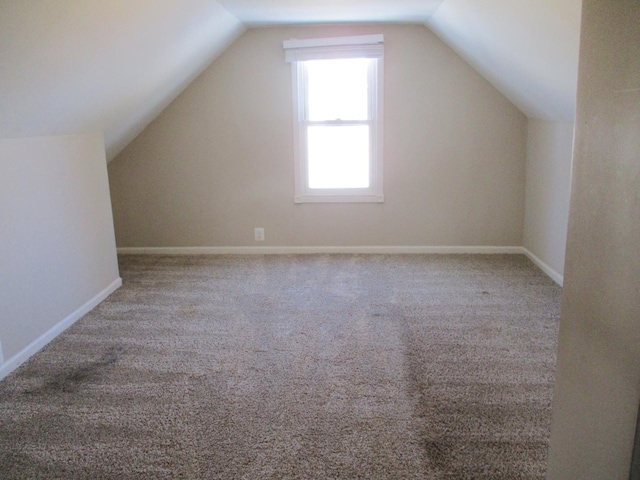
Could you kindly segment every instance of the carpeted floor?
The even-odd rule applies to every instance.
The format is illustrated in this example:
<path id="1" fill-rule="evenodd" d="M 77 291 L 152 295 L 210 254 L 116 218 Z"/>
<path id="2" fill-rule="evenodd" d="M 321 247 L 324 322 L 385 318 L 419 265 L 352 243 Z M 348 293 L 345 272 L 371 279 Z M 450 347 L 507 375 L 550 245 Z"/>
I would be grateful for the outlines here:
<path id="1" fill-rule="evenodd" d="M 0 384 L 0 477 L 115 479 L 160 478 L 211 479 L 508 479 L 543 478 L 545 472 L 561 289 L 522 256 L 366 255 L 308 255 L 304 256 L 124 256 L 119 259 L 124 286 Z"/>

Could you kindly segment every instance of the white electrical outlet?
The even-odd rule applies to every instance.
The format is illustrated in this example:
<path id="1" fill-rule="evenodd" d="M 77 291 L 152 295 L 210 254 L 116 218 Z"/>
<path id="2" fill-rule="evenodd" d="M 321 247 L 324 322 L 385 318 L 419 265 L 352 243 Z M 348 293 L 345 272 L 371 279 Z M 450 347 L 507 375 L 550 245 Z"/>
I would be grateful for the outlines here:
<path id="1" fill-rule="evenodd" d="M 264 241 L 265 239 L 265 232 L 264 228 L 259 228 L 259 227 L 254 229 L 255 241 Z"/>

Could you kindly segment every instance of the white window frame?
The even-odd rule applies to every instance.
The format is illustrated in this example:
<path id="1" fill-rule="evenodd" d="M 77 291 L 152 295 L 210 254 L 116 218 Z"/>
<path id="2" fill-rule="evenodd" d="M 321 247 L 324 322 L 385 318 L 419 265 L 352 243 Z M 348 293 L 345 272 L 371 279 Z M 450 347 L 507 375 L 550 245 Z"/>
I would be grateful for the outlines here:
<path id="1" fill-rule="evenodd" d="M 294 141 L 295 203 L 384 203 L 383 186 L 383 47 L 384 40 L 383 35 L 366 35 L 364 36 L 328 38 L 318 39 L 290 40 L 283 42 L 286 61 L 292 64 L 292 72 L 294 127 Z M 308 187 L 307 130 L 308 125 L 370 125 L 369 187 L 350 189 L 341 188 L 313 189 Z M 307 119 L 307 76 L 304 62 L 308 60 L 331 59 L 345 59 L 348 58 L 368 58 L 377 60 L 370 63 L 369 74 L 369 119 L 362 121 L 332 121 L 312 122 Z"/>

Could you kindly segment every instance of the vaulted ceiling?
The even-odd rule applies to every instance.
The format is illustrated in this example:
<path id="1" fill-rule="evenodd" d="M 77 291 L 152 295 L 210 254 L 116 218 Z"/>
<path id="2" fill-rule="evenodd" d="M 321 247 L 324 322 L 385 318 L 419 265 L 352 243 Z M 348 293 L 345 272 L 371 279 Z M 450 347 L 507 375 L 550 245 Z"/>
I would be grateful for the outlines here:
<path id="1" fill-rule="evenodd" d="M 362 22 L 372 22 L 424 24 L 467 61 L 529 117 L 557 121 L 572 121 L 575 107 L 581 0 L 180 0 L 0 0 L 0 138 L 95 132 L 104 132 L 108 159 L 112 159 L 233 41 L 247 29 L 263 25 Z"/>

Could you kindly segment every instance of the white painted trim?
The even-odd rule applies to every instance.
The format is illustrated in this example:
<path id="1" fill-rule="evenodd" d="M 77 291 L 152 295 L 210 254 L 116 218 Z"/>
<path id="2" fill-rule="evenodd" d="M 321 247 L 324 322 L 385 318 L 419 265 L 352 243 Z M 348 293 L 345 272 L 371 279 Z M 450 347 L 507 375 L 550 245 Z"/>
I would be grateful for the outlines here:
<path id="1" fill-rule="evenodd" d="M 539 268 L 560 286 L 563 286 L 563 275 L 562 275 L 548 265 L 538 257 L 526 248 L 523 247 L 523 253 Z"/>
<path id="2" fill-rule="evenodd" d="M 118 248 L 118 254 L 131 254 L 186 255 L 204 255 L 208 254 L 221 255 L 241 254 L 245 255 L 278 254 L 286 255 L 291 254 L 524 254 L 523 248 L 516 246 L 311 246 L 307 247 L 301 246 L 245 246 L 243 247 L 134 247 Z"/>
<path id="3" fill-rule="evenodd" d="M 122 285 L 122 279 L 119 277 L 111 283 L 111 284 L 88 301 L 27 346 L 18 353 L 0 365 L 0 381 L 16 369 L 50 342 L 86 314 L 98 305 Z"/>
<path id="4" fill-rule="evenodd" d="M 384 37 L 381 33 L 377 35 L 371 35 L 348 37 L 318 38 L 317 39 L 287 40 L 283 42 L 283 47 L 285 54 L 285 62 L 292 63 L 314 60 L 346 58 L 382 58 L 384 51 Z"/>
<path id="5" fill-rule="evenodd" d="M 283 49 L 289 49 L 306 48 L 330 46 L 343 45 L 367 45 L 384 43 L 384 34 L 373 34 L 371 35 L 350 36 L 340 37 L 304 39 L 292 39 L 283 41 Z"/>

